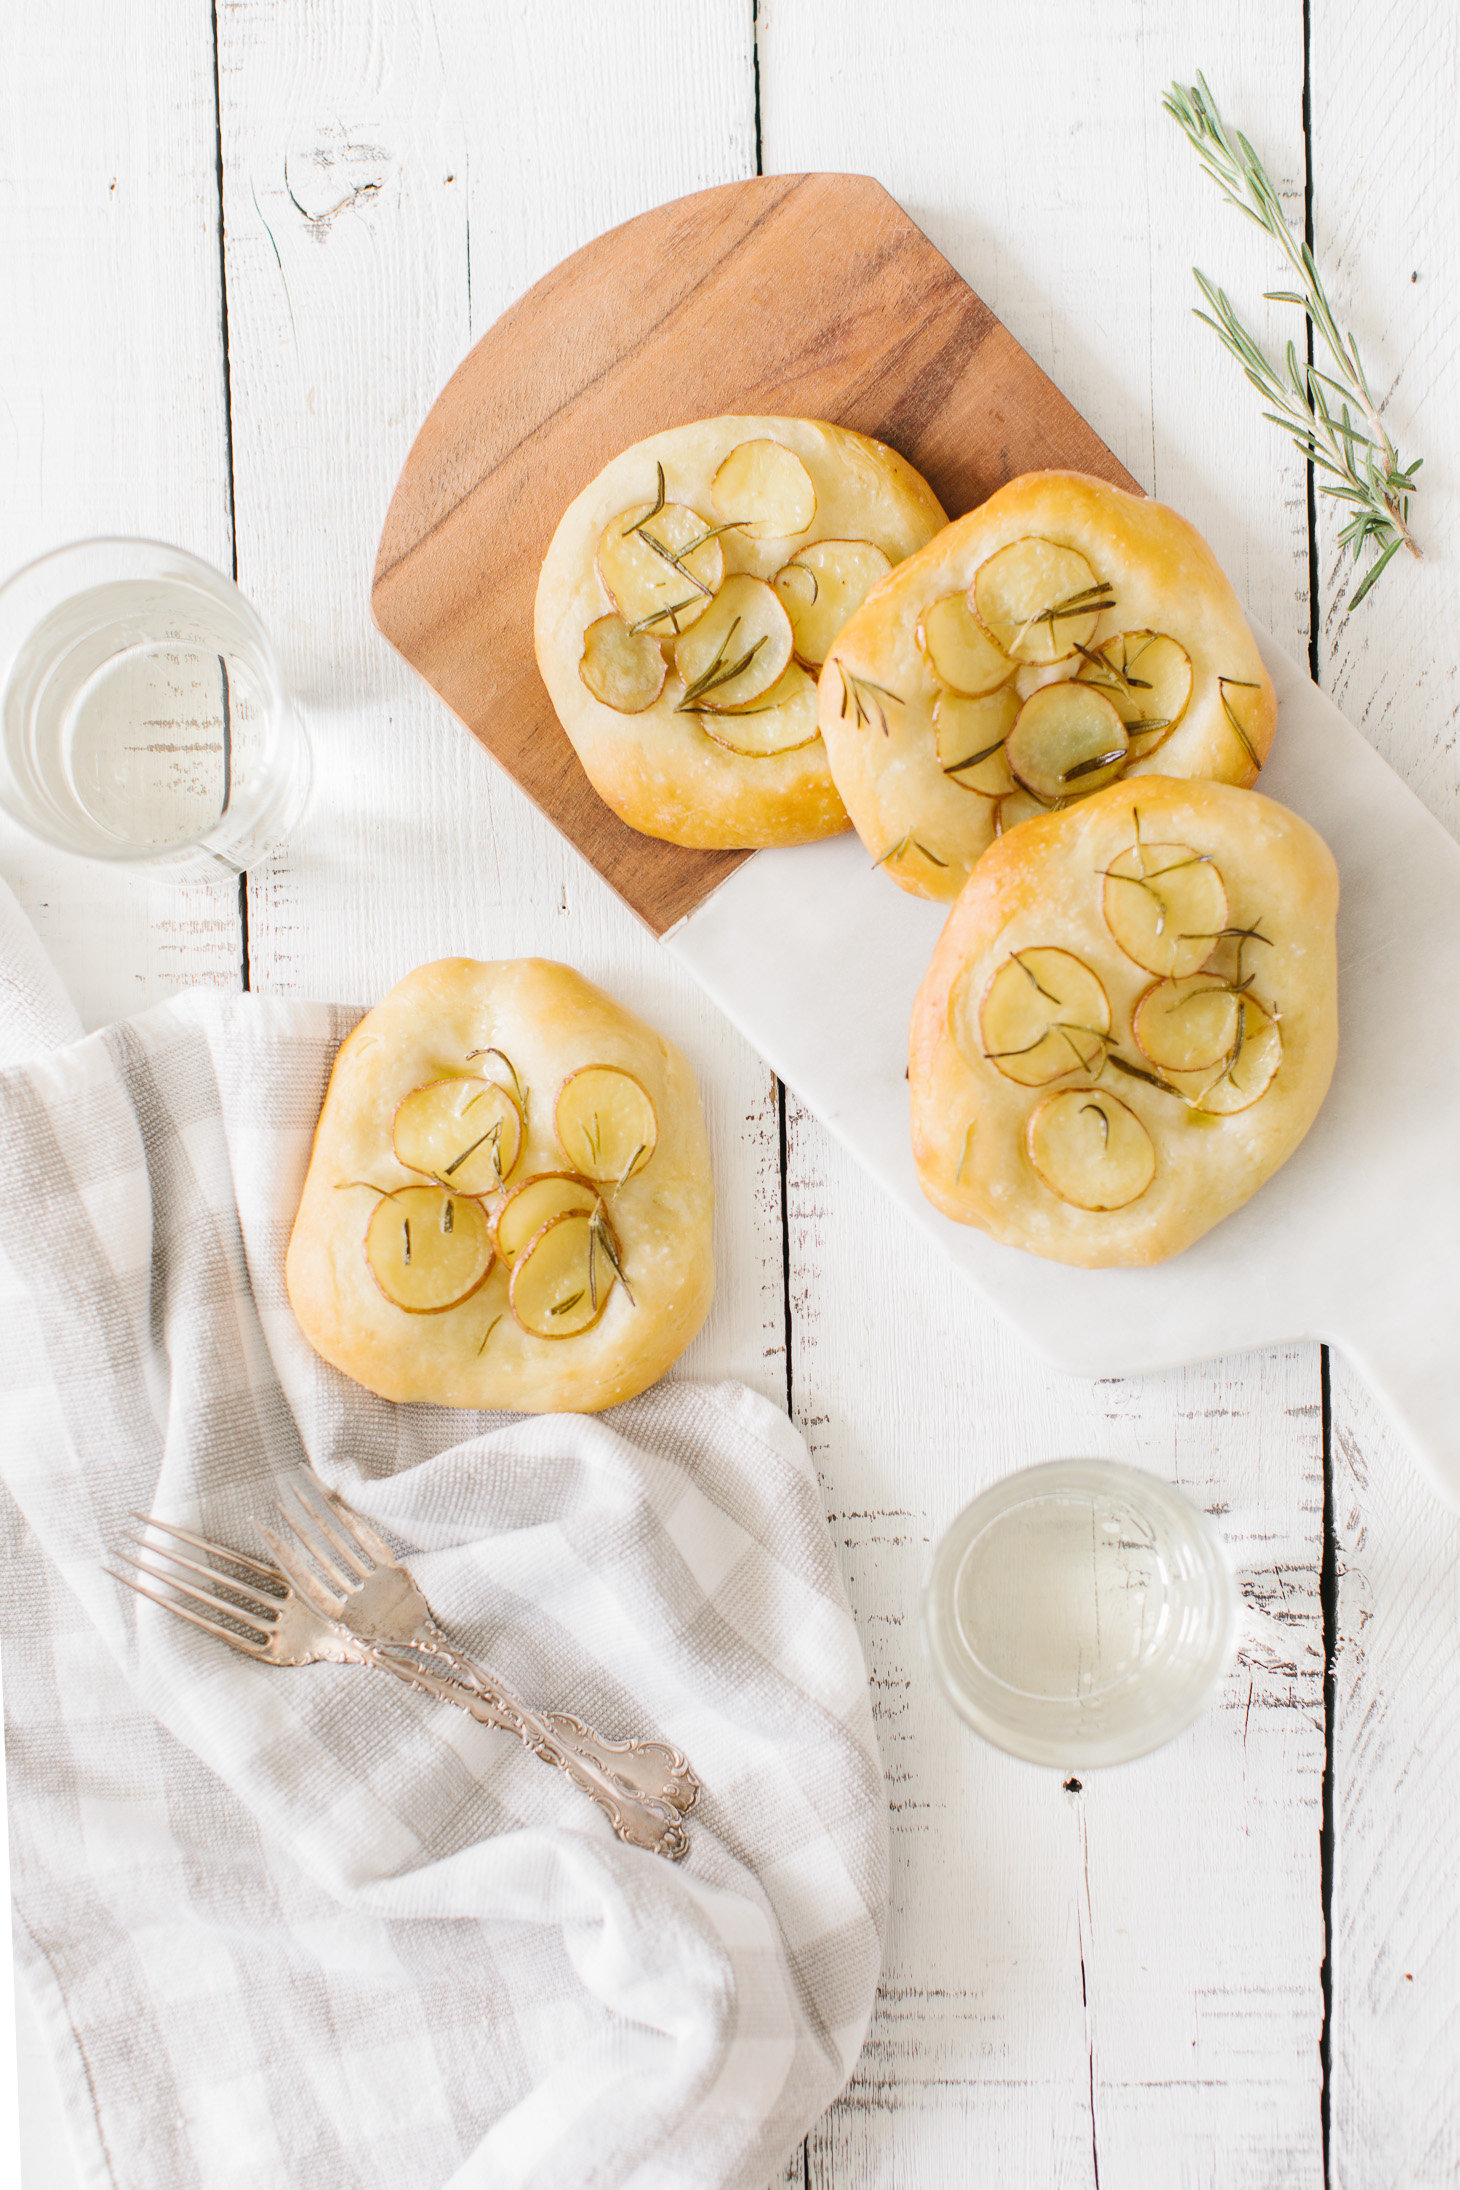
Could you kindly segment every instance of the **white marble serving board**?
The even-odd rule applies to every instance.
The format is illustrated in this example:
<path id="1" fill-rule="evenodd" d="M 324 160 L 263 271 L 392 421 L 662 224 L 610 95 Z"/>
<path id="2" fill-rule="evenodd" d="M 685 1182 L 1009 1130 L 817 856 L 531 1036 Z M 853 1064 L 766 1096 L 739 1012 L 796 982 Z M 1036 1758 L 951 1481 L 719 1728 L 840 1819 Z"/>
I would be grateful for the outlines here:
<path id="1" fill-rule="evenodd" d="M 1259 633 L 1280 700 L 1277 737 L 1260 789 L 1306 817 L 1330 843 L 1340 867 L 1340 1045 L 1334 1082 L 1315 1126 L 1290 1162 L 1244 1207 L 1184 1254 L 1154 1269 L 1087 1272 L 1044 1261 L 944 1219 L 920 1194 L 910 1153 L 905 1068 L 909 1012 L 946 912 L 891 887 L 854 836 L 755 856 L 665 940 L 780 1075 L 1044 1359 L 1063 1370 L 1092 1377 L 1140 1373 L 1304 1336 L 1340 1344 L 1401 1425 L 1434 1489 L 1460 1506 L 1460 1172 L 1460 863 L 1460 848 L 1302 670 Z"/>

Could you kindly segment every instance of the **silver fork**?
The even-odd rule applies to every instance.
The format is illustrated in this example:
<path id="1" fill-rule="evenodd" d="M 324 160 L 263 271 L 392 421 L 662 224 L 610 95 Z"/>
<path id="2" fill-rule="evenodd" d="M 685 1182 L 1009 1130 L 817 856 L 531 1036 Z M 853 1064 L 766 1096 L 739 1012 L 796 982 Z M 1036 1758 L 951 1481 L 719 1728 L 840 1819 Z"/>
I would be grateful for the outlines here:
<path id="1" fill-rule="evenodd" d="M 482 1722 L 513 1732 L 573 1778 L 604 1810 L 619 1838 L 677 1861 L 688 1851 L 688 1837 L 677 1808 L 638 1796 L 585 1759 L 562 1761 L 562 1753 L 538 1746 L 486 1691 L 464 1686 L 379 1647 L 335 1621 L 296 1590 L 286 1573 L 176 1525 L 134 1514 L 141 1527 L 155 1529 L 213 1560 L 258 1578 L 251 1582 L 135 1533 L 129 1539 L 144 1557 L 118 1550 L 115 1556 L 149 1581 L 161 1583 L 168 1594 L 161 1594 L 125 1573 L 106 1570 L 138 1594 L 218 1638 L 249 1658 L 281 1667 L 320 1662 L 354 1663 L 382 1670 L 419 1691 L 468 1711 Z"/>
<path id="2" fill-rule="evenodd" d="M 376 1530 L 315 1478 L 305 1477 L 289 1486 L 303 1520 L 281 1505 L 278 1516 L 294 1538 L 293 1546 L 259 1524 L 282 1571 L 319 1611 L 378 1650 L 390 1646 L 409 1648 L 449 1667 L 453 1677 L 488 1703 L 520 1740 L 554 1762 L 564 1753 L 648 1802 L 666 1804 L 682 1815 L 694 1807 L 701 1785 L 683 1753 L 663 1741 L 638 1738 L 612 1742 L 570 1712 L 538 1712 L 522 1702 L 496 1674 L 458 1648 L 440 1629 L 417 1583 Z M 298 1550 L 302 1550 L 326 1578 L 324 1583 Z M 570 1762 L 559 1766 L 573 1776 Z"/>

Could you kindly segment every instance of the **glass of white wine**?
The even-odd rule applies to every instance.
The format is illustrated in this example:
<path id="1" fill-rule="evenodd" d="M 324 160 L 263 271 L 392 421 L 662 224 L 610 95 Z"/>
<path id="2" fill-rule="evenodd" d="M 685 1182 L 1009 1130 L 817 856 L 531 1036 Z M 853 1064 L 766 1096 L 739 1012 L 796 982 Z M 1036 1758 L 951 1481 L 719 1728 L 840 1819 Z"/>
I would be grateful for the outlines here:
<path id="1" fill-rule="evenodd" d="M 101 539 L 59 549 L 20 570 L 0 588 L 0 804 L 25 829 L 64 850 L 184 877 L 243 871 L 283 843 L 302 819 L 312 777 L 308 743 L 265 627 L 232 581 L 182 549 L 143 540 Z"/>
<path id="2" fill-rule="evenodd" d="M 1029 1761 L 1071 1770 L 1127 1762 L 1154 1749 L 1187 1727 L 1211 1701 L 1237 1651 L 1242 1600 L 1222 1542 L 1205 1518 L 1179 1492 L 1143 1470 L 1106 1460 L 1055 1460 L 1019 1471 L 987 1489 L 955 1519 L 936 1548 L 923 1606 L 924 1636 L 934 1673 L 953 1708 L 992 1744 Z"/>

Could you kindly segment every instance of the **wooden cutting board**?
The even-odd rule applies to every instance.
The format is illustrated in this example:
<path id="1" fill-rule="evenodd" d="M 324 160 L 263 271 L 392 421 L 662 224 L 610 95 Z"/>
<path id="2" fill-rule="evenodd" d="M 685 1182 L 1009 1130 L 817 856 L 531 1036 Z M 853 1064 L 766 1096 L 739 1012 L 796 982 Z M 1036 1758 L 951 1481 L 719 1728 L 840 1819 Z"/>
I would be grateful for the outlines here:
<path id="1" fill-rule="evenodd" d="M 615 454 L 652 432 L 717 413 L 766 412 L 823 418 L 887 440 L 926 477 L 951 517 L 974 507 L 1005 480 L 1030 469 L 1073 466 L 1135 491 L 1134 479 L 879 183 L 861 175 L 811 174 L 750 179 L 677 200 L 607 233 L 559 265 L 504 314 L 469 354 L 434 405 L 409 454 L 385 520 L 371 591 L 376 624 L 599 873 L 660 936 L 693 910 L 750 854 L 674 848 L 629 829 L 598 799 L 549 703 L 532 654 L 532 609 L 539 567 L 564 508 Z"/>

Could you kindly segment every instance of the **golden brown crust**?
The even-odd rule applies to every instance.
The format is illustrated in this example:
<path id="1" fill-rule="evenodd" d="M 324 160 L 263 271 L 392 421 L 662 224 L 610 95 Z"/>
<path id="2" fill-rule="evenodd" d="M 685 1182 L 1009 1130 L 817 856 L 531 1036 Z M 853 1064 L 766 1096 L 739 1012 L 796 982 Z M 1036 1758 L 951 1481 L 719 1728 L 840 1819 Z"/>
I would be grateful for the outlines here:
<path id="1" fill-rule="evenodd" d="M 1247 1199 L 1293 1153 L 1317 1114 L 1331 1078 L 1337 1042 L 1335 923 L 1339 888 L 1332 855 L 1309 825 L 1272 801 L 1232 787 L 1152 778 L 1103 790 L 1075 807 L 1022 824 L 984 855 L 950 915 L 913 1009 L 910 1045 L 913 1150 L 923 1191 L 945 1215 L 1051 1259 L 1087 1267 L 1158 1262 L 1181 1251 Z M 977 1012 L 994 975 L 1015 953 L 1050 947 L 1074 953 L 1099 977 L 1109 1001 L 1112 1045 L 1129 1063 L 1147 1065 L 1131 1035 L 1132 1013 L 1154 979 L 1116 944 L 1103 912 L 1104 872 L 1137 840 L 1147 844 L 1183 844 L 1214 861 L 1227 890 L 1229 926 L 1257 926 L 1268 941 L 1244 947 L 1253 1000 L 1278 1015 L 1283 1055 L 1275 1079 L 1253 1106 L 1226 1117 L 1199 1117 L 1180 1098 L 1112 1068 L 1084 1074 L 1077 1066 L 1041 1086 L 1020 1086 L 987 1060 Z M 1051 1089 L 1099 1089 L 1134 1112 L 1155 1145 L 1155 1178 L 1128 1206 L 1102 1213 L 1070 1206 L 1040 1180 L 1027 1151 L 1028 1120 Z"/>
<path id="2" fill-rule="evenodd" d="M 598 1410 L 634 1396 L 663 1374 L 693 1338 L 708 1312 L 713 1289 L 711 1238 L 713 1197 L 706 1132 L 694 1075 L 680 1051 L 567 966 L 534 959 L 489 963 L 451 958 L 420 968 L 395 987 L 349 1036 L 337 1055 L 288 1252 L 286 1281 L 293 1310 L 315 1351 L 367 1388 L 387 1398 L 531 1412 Z M 499 1259 L 471 1297 L 443 1313 L 406 1313 L 384 1296 L 364 1258 L 363 1239 L 381 1189 L 423 1183 L 392 1152 L 395 1108 L 411 1091 L 441 1077 L 488 1071 L 510 1086 L 503 1066 L 469 1059 L 490 1044 L 506 1053 L 526 1090 L 526 1134 L 508 1184 L 566 1167 L 553 1125 L 554 1098 L 568 1074 L 588 1064 L 608 1064 L 633 1076 L 655 1104 L 659 1136 L 650 1161 L 606 1196 L 634 1304 L 617 1284 L 594 1327 L 572 1338 L 547 1340 L 528 1335 L 509 1312 L 507 1271 Z"/>
<path id="3" fill-rule="evenodd" d="M 1191 657 L 1194 674 L 1190 700 L 1175 730 L 1147 757 L 1128 764 L 1126 781 L 1154 774 L 1252 785 L 1258 772 L 1223 709 L 1222 678 L 1259 762 L 1267 757 L 1276 721 L 1276 695 L 1231 586 L 1200 534 L 1173 510 L 1082 474 L 1050 471 L 1018 477 L 909 558 L 877 587 L 843 628 L 820 676 L 819 715 L 834 778 L 852 820 L 875 859 L 911 836 L 914 844 L 885 868 L 911 895 L 952 900 L 996 835 L 994 801 L 960 786 L 939 765 L 931 712 L 941 689 L 915 636 L 924 611 L 943 596 L 967 592 L 980 566 L 997 550 L 1024 537 L 1044 538 L 1078 550 L 1116 595 L 1116 609 L 1102 613 L 1090 644 L 1097 649 L 1120 631 L 1155 630 L 1175 638 Z M 894 693 L 867 722 L 848 692 L 847 677 Z M 1050 672 L 1019 672 L 1019 692 L 1081 668 L 1079 656 Z"/>
<path id="4" fill-rule="evenodd" d="M 584 631 L 614 606 L 594 562 L 603 529 L 620 512 L 653 502 L 657 463 L 664 466 L 667 498 L 693 508 L 711 525 L 719 520 L 709 487 L 730 451 L 749 440 L 767 437 L 794 451 L 811 475 L 817 497 L 816 516 L 804 532 L 787 539 L 754 540 L 732 531 L 722 535 L 725 568 L 768 580 L 802 549 L 816 541 L 854 538 L 873 542 L 896 564 L 931 538 L 946 521 L 926 482 L 897 453 L 876 440 L 821 421 L 751 416 L 710 419 L 668 430 L 624 451 L 578 496 L 565 514 L 544 561 L 534 612 L 538 665 L 557 714 L 599 795 L 623 820 L 651 836 L 702 848 L 766 847 L 810 842 L 846 829 L 847 818 L 819 735 L 796 750 L 758 758 L 732 753 L 706 735 L 694 715 L 675 711 L 686 689 L 672 667 L 660 698 L 639 714 L 620 714 L 589 693 L 579 675 Z"/>

